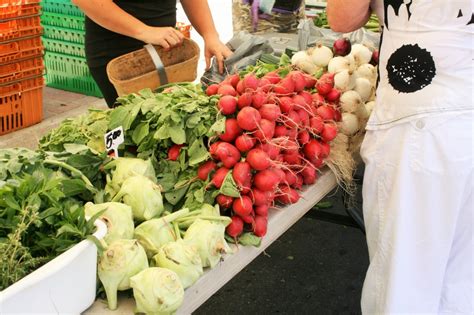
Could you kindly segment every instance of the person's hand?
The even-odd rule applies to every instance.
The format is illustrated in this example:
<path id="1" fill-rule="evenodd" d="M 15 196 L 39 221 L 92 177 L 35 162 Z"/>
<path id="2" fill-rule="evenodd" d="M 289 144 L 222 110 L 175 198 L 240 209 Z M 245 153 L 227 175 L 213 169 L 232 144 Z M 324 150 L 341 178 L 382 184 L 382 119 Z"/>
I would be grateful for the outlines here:
<path id="1" fill-rule="evenodd" d="M 184 36 L 181 32 L 171 27 L 153 27 L 147 26 L 142 30 L 137 38 L 138 39 L 148 44 L 159 45 L 165 49 L 169 49 L 182 43 Z"/>
<path id="2" fill-rule="evenodd" d="M 224 70 L 224 60 L 230 56 L 232 52 L 227 46 L 220 41 L 218 37 L 214 37 L 205 39 L 205 52 L 206 70 L 210 68 L 210 61 L 213 56 L 215 57 L 218 63 L 219 72 L 222 74 Z"/>

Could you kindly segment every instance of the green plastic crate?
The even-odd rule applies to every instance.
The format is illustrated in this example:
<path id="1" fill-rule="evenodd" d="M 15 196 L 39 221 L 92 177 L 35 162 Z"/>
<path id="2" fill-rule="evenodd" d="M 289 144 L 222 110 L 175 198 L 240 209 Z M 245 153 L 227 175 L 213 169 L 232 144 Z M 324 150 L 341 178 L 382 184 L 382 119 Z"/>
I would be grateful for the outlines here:
<path id="1" fill-rule="evenodd" d="M 75 16 L 84 17 L 84 13 L 75 5 L 69 0 L 42 0 L 40 4 L 41 4 L 44 13 L 45 12 L 56 13 Z"/>
<path id="2" fill-rule="evenodd" d="M 85 57 L 85 48 L 83 44 L 78 44 L 64 41 L 45 38 L 43 38 L 43 44 L 46 51 L 57 53 L 70 55 L 78 57 Z"/>
<path id="3" fill-rule="evenodd" d="M 43 12 L 41 16 L 41 21 L 43 25 L 47 25 L 60 27 L 84 31 L 85 29 L 84 23 L 85 19 L 84 17 L 66 15 L 57 13 Z"/>
<path id="4" fill-rule="evenodd" d="M 84 45 L 85 41 L 85 31 L 79 30 L 74 30 L 66 28 L 59 27 L 47 25 L 43 24 L 43 38 L 46 38 L 56 40 L 60 40 L 78 44 Z"/>
<path id="5" fill-rule="evenodd" d="M 46 52 L 44 57 L 46 70 L 46 84 L 51 87 L 97 97 L 102 97 L 102 94 L 94 80 L 90 74 L 85 58 L 80 57 L 68 56 L 56 53 Z"/>

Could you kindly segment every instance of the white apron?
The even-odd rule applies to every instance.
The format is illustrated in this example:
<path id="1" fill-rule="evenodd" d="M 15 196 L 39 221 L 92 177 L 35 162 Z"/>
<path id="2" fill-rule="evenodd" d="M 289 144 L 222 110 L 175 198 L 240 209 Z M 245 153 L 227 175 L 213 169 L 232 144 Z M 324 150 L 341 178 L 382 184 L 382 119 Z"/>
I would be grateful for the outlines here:
<path id="1" fill-rule="evenodd" d="M 473 208 L 474 165 L 473 158 L 473 26 L 472 22 L 473 1 L 433 0 L 373 0 L 372 5 L 385 25 L 380 52 L 380 79 L 377 91 L 377 103 L 367 126 L 367 132 L 361 150 L 361 155 L 366 165 L 363 190 L 364 214 L 370 263 L 364 284 L 361 303 L 363 314 L 473 314 L 473 250 Z M 383 19 L 386 10 L 388 19 Z"/>

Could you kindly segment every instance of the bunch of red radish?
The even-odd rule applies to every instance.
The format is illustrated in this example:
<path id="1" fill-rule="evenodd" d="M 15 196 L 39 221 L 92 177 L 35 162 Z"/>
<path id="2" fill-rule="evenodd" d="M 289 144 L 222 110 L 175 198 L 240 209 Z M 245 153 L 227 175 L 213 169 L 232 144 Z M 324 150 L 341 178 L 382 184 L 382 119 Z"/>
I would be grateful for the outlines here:
<path id="1" fill-rule="evenodd" d="M 209 150 L 213 159 L 199 166 L 198 177 L 206 181 L 210 175 L 212 185 L 219 189 L 228 173 L 232 170 L 232 176 L 240 192 L 240 198 L 235 198 L 221 194 L 217 196 L 217 202 L 222 208 L 231 210 L 232 222 L 226 228 L 227 235 L 236 238 L 248 227 L 257 236 L 261 237 L 266 234 L 269 208 L 277 202 L 285 205 L 297 202 L 300 197 L 298 191 L 305 185 L 313 184 L 317 178 L 317 171 L 323 164 L 330 151 L 330 142 L 338 135 L 335 121 L 339 121 L 341 116 L 338 107 L 339 92 L 334 87 L 333 75 L 325 74 L 318 80 L 311 76 L 299 71 L 292 71 L 282 79 L 276 72 L 271 72 L 258 79 L 252 72 L 241 78 L 236 74 L 229 76 L 221 83 L 208 86 L 206 92 L 209 96 L 217 94 L 221 96 L 218 105 L 220 112 L 226 116 L 225 133 L 219 135 L 219 140 L 211 145 Z"/>

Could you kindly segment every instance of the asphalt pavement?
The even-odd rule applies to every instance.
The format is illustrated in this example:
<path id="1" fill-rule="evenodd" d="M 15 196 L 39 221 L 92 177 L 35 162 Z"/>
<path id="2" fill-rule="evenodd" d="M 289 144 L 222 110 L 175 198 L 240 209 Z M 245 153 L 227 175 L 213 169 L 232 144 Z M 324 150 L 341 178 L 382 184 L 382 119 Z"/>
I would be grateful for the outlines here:
<path id="1" fill-rule="evenodd" d="M 364 233 L 358 228 L 319 220 L 316 212 L 321 210 L 315 208 L 302 218 L 259 256 L 208 300 L 193 314 L 199 315 L 210 314 L 360 314 L 360 299 L 363 282 L 368 265 L 368 254 Z M 323 210 L 333 214 L 346 216 L 341 189 L 329 194 L 323 201 L 329 201 L 332 207 Z M 360 213 L 360 191 L 359 189 L 356 206 Z"/>

